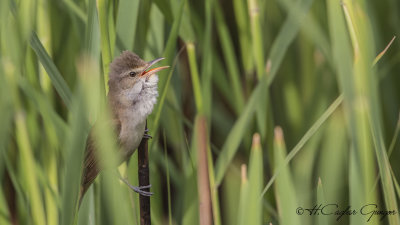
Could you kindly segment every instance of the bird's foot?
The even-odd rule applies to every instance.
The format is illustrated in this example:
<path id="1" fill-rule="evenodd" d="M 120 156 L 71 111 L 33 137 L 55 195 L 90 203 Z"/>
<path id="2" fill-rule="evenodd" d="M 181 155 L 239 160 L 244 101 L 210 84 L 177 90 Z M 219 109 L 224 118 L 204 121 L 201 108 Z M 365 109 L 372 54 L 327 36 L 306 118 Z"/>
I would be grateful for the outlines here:
<path id="1" fill-rule="evenodd" d="M 152 136 L 146 133 L 143 135 L 143 138 L 150 139 L 152 139 Z"/>
<path id="2" fill-rule="evenodd" d="M 150 139 L 152 138 L 152 136 L 148 134 L 149 130 L 147 127 L 144 132 L 143 138 Z"/>
<path id="3" fill-rule="evenodd" d="M 154 194 L 153 192 L 145 191 L 142 189 L 146 189 L 151 187 L 151 183 L 150 185 L 135 187 L 137 186 L 130 186 L 130 188 L 140 195 L 149 197 L 153 195 Z"/>
<path id="4" fill-rule="evenodd" d="M 131 185 L 127 180 L 121 177 L 119 178 L 130 188 L 137 193 L 143 196 L 145 196 L 149 197 L 153 195 L 154 193 L 152 192 L 142 190 L 144 189 L 150 189 L 151 185 L 151 184 L 143 186 L 139 186 L 139 187 Z"/>

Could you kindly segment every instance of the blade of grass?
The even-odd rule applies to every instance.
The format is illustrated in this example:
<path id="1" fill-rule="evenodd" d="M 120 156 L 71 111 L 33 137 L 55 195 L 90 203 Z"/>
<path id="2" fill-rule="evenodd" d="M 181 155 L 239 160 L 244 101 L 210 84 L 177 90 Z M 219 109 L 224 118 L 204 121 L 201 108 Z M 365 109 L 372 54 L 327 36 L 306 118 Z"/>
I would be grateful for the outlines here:
<path id="1" fill-rule="evenodd" d="M 264 47 L 262 41 L 263 39 L 261 29 L 260 21 L 259 8 L 257 0 L 248 0 L 248 7 L 250 19 L 251 32 L 252 42 L 252 51 L 253 55 L 256 65 L 256 74 L 259 80 L 265 75 L 265 66 L 264 51 Z M 269 103 L 270 101 L 269 92 L 266 88 L 264 92 L 265 100 L 260 103 L 258 108 L 257 106 L 256 112 L 258 123 L 259 131 L 263 140 L 266 139 L 266 136 L 269 123 L 266 121 L 273 121 L 271 114 L 268 110 L 271 108 Z M 271 143 L 273 138 L 268 138 L 269 139 L 267 142 Z"/>
<path id="2" fill-rule="evenodd" d="M 116 17 L 117 9 L 114 8 L 117 6 L 117 3 L 113 1 L 108 1 L 108 30 L 109 34 L 110 46 L 111 57 L 113 58 L 113 54 L 115 50 L 116 36 L 115 18 Z"/>
<path id="3" fill-rule="evenodd" d="M 370 130 L 364 132 L 371 132 L 375 149 L 375 153 L 378 164 L 386 209 L 391 210 L 398 210 L 390 169 L 390 165 L 385 145 L 383 140 L 383 136 L 381 120 L 381 114 L 379 106 L 379 95 L 377 82 L 377 78 L 370 66 L 373 62 L 374 46 L 372 27 L 368 18 L 365 14 L 366 10 L 362 3 L 356 2 L 345 1 L 342 6 L 346 16 L 346 20 L 349 30 L 354 32 L 349 33 L 351 34 L 355 57 L 354 64 L 354 78 L 355 82 L 356 96 L 361 99 L 359 103 L 365 111 L 365 122 Z M 400 219 L 398 215 L 387 218 L 390 225 L 400 224 Z M 370 178 L 367 188 L 369 192 L 373 187 L 373 182 Z M 369 176 L 375 168 L 371 165 L 367 172 Z"/>
<path id="4" fill-rule="evenodd" d="M 0 122 L 2 125 L 0 128 L 0 155 L 5 154 L 9 143 L 8 142 L 11 132 L 12 120 L 13 114 L 14 112 L 11 104 L 6 103 L 2 101 L 0 101 L 0 109 L 2 113 L 2 117 L 0 118 Z M 0 156 L 0 167 L 1 169 L 4 165 L 4 158 Z"/>
<path id="5" fill-rule="evenodd" d="M 250 73 L 253 67 L 253 56 L 251 53 L 250 55 L 248 50 L 252 48 L 252 46 L 249 27 L 248 24 L 250 24 L 247 9 L 248 9 L 246 3 L 245 5 L 245 0 L 233 0 L 233 4 L 238 31 L 240 50 L 241 61 L 246 74 L 247 75 Z M 264 61 L 261 62 L 264 63 Z"/>
<path id="6" fill-rule="evenodd" d="M 227 73 L 230 80 L 230 84 L 232 88 L 233 96 L 234 94 L 235 103 L 233 106 L 237 115 L 239 115 L 243 111 L 244 105 L 244 96 L 242 95 L 242 91 L 240 79 L 239 69 L 237 61 L 235 58 L 234 47 L 225 21 L 223 17 L 222 11 L 218 2 L 214 2 L 214 12 L 216 21 L 217 29 L 225 61 L 227 68 Z"/>
<path id="7" fill-rule="evenodd" d="M 59 182 L 58 181 L 58 172 L 57 155 L 55 151 L 50 151 L 47 155 L 47 162 L 44 166 L 45 173 L 43 179 L 42 183 L 47 184 L 45 190 L 45 196 L 46 216 L 47 216 L 46 220 L 48 225 L 55 225 L 59 224 L 59 212 L 58 210 L 60 205 L 58 201 L 59 192 L 58 187 Z M 54 149 L 54 144 L 48 143 L 49 149 Z M 36 170 L 39 171 L 41 170 Z"/>
<path id="8" fill-rule="evenodd" d="M 391 173 L 394 183 L 394 184 L 396 191 L 398 199 L 400 199 L 400 186 L 394 173 L 392 169 L 391 168 Z"/>
<path id="9" fill-rule="evenodd" d="M 255 60 L 256 64 L 256 70 L 258 79 L 261 79 L 264 74 L 265 63 L 264 54 L 264 49 L 262 40 L 263 40 L 261 29 L 259 10 L 259 8 L 257 0 L 248 0 L 248 7 L 250 19 L 251 31 L 252 40 L 253 52 L 253 56 Z"/>
<path id="10" fill-rule="evenodd" d="M 238 120 L 236 121 L 228 135 L 219 155 L 216 162 L 216 175 L 215 173 L 216 181 L 216 186 L 220 185 L 223 179 L 224 175 L 236 152 L 240 144 L 243 137 L 247 132 L 247 129 L 250 124 L 250 121 L 254 114 L 255 110 L 258 105 L 258 99 L 261 98 L 264 88 L 266 88 L 265 81 L 263 85 L 259 84 L 252 94 L 244 110 L 241 114 Z"/>
<path id="11" fill-rule="evenodd" d="M 41 43 L 36 34 L 37 33 L 32 33 L 32 35 L 30 41 L 31 46 L 35 52 L 38 58 L 44 67 L 50 78 L 54 87 L 66 106 L 70 109 L 71 103 L 71 97 L 72 95 L 70 90 L 68 86 L 60 73 Z"/>
<path id="12" fill-rule="evenodd" d="M 272 45 L 268 59 L 268 61 L 271 67 L 268 73 L 269 77 L 268 83 L 272 83 L 273 80 L 288 48 L 291 43 L 296 36 L 300 28 L 301 24 L 305 17 L 313 1 L 314 0 L 301 0 L 291 5 L 291 8 L 289 8 L 289 13 L 288 17 L 280 30 L 278 35 L 275 39 Z"/>
<path id="13" fill-rule="evenodd" d="M 11 181 L 13 188 L 15 188 L 18 203 L 23 203 L 23 206 L 21 210 L 24 213 L 28 213 L 29 208 L 28 204 L 29 204 L 27 195 L 23 191 L 22 185 L 20 183 L 19 178 L 17 173 L 16 168 L 14 168 L 9 157 L 5 154 L 1 157 L 3 157 L 6 159 L 5 162 L 5 168 L 7 171 Z"/>
<path id="14" fill-rule="evenodd" d="M 185 4 L 189 1 L 185 0 L 181 0 L 183 1 L 170 1 L 171 6 L 173 13 L 179 15 L 181 8 L 179 7 L 183 4 L 184 4 L 182 19 L 180 26 L 179 33 L 179 37 L 185 42 L 194 42 L 194 40 L 196 40 L 194 32 L 194 28 L 193 28 L 191 16 L 189 4 Z"/>
<path id="15" fill-rule="evenodd" d="M 18 28 L 20 33 L 19 34 L 19 38 L 22 38 L 19 40 L 28 40 L 34 24 L 35 20 L 35 16 L 37 6 L 36 1 L 31 0 L 25 2 L 17 7 L 17 15 L 16 19 L 18 22 L 19 27 Z"/>
<path id="16" fill-rule="evenodd" d="M 319 148 L 321 149 L 320 153 L 320 157 L 317 173 L 323 181 L 323 189 L 326 200 L 325 204 L 329 204 L 333 201 L 339 205 L 346 204 L 347 198 L 343 197 L 342 193 L 348 192 L 348 186 L 347 188 L 349 166 L 348 159 L 350 145 L 348 141 L 349 132 L 344 132 L 346 126 L 342 108 L 332 115 L 331 119 L 327 122 L 322 144 Z M 336 218 L 329 217 L 328 220 L 331 224 L 337 223 Z M 322 204 L 324 202 L 317 202 Z M 337 168 L 334 170 L 331 168 Z"/>
<path id="17" fill-rule="evenodd" d="M 233 95 L 232 94 L 230 85 L 224 85 L 229 83 L 228 78 L 225 76 L 212 76 L 213 82 L 212 82 L 215 87 L 216 91 L 221 94 L 220 98 L 221 98 L 225 101 L 234 103 L 235 101 L 235 96 Z M 214 57 L 213 64 L 213 73 L 216 74 L 222 74 L 226 73 L 225 67 L 223 63 L 223 59 L 220 58 L 222 57 Z M 212 52 L 213 55 L 218 55 L 218 52 L 213 47 Z"/>
<path id="18" fill-rule="evenodd" d="M 82 99 L 77 98 L 73 103 L 71 110 L 71 115 L 69 121 L 69 125 L 70 129 L 66 138 L 63 152 L 65 152 L 66 162 L 65 168 L 63 172 L 63 179 L 61 193 L 62 204 L 61 209 L 62 212 L 61 217 L 61 225 L 68 225 L 73 224 L 76 220 L 76 215 L 78 195 L 81 177 L 81 170 L 83 159 L 85 142 L 88 131 L 88 125 L 84 116 L 84 105 Z"/>
<path id="19" fill-rule="evenodd" d="M 110 10 L 111 10 L 109 6 L 110 5 L 110 1 L 104 0 L 98 0 L 97 3 L 97 11 L 100 29 L 101 51 L 103 71 L 104 82 L 104 86 L 107 94 L 108 92 L 108 83 L 107 85 L 109 74 L 109 64 L 111 63 L 113 56 L 112 49 L 112 45 L 115 44 L 111 42 L 111 38 L 110 38 L 112 34 L 110 33 L 109 20 Z"/>
<path id="20" fill-rule="evenodd" d="M 215 175 L 213 162 L 212 153 L 209 144 L 207 151 L 208 163 L 209 177 L 210 181 L 211 197 L 212 204 L 213 218 L 213 224 L 217 225 L 221 225 L 220 204 L 219 201 L 218 188 L 215 183 L 215 179 L 214 175 Z"/>
<path id="21" fill-rule="evenodd" d="M 301 20 L 304 16 L 299 16 L 291 11 L 283 26 L 273 44 L 269 58 L 270 63 L 267 63 L 267 68 L 269 64 L 271 69 L 269 69 L 268 76 L 264 76 L 257 85 L 250 97 L 247 104 L 244 109 L 239 118 L 230 131 L 222 148 L 216 163 L 216 185 L 219 185 L 222 181 L 224 175 L 227 168 L 234 156 L 246 131 L 255 110 L 260 100 L 264 98 L 263 91 L 270 86 L 276 74 L 289 45 L 293 40 L 298 31 L 301 24 Z M 302 13 L 305 14 L 308 10 L 311 4 L 312 0 L 304 0 L 299 2 L 301 5 Z M 221 17 L 220 12 L 216 12 L 216 15 Z M 223 26 L 222 22 L 220 25 Z"/>
<path id="22" fill-rule="evenodd" d="M 345 101 L 344 102 L 344 112 L 347 120 L 347 124 L 352 141 L 350 152 L 349 169 L 349 191 L 350 195 L 349 200 L 350 204 L 355 205 L 364 204 L 366 192 L 366 188 L 365 179 L 365 172 L 361 169 L 363 166 L 360 157 L 366 158 L 364 153 L 364 157 L 360 155 L 359 151 L 368 152 L 368 148 L 359 146 L 365 143 L 360 140 L 361 131 L 356 131 L 360 120 L 354 110 L 352 110 L 355 100 L 355 92 L 353 88 L 354 84 L 353 76 L 349 76 L 349 74 L 353 74 L 353 62 L 349 35 L 345 25 L 345 21 L 338 2 L 331 0 L 327 1 L 328 13 L 328 17 L 334 62 L 337 72 L 336 72 L 340 86 L 342 90 Z M 350 223 L 358 224 L 364 222 L 361 218 L 355 217 L 350 219 Z"/>
<path id="23" fill-rule="evenodd" d="M 400 131 L 400 115 L 399 113 L 398 121 L 397 121 L 395 130 L 391 143 L 390 141 L 390 145 L 388 149 L 388 156 L 390 159 L 390 155 L 391 156 L 396 145 L 396 142 L 398 138 Z"/>
<path id="24" fill-rule="evenodd" d="M 74 1 L 70 0 L 63 0 L 63 3 L 66 5 L 70 12 L 74 13 L 82 22 L 86 24 L 87 22 L 87 18 L 85 13 Z"/>
<path id="25" fill-rule="evenodd" d="M 304 19 L 303 26 L 300 28 L 306 32 L 304 32 L 307 37 L 314 42 L 316 46 L 320 49 L 323 54 L 328 60 L 329 63 L 332 63 L 333 61 L 331 58 L 331 53 L 330 44 L 328 38 L 325 34 L 324 31 L 318 23 L 318 20 L 312 15 L 314 14 L 308 13 Z M 283 0 L 278 2 L 280 5 L 284 7 L 286 11 L 290 12 L 290 10 L 294 10 L 296 15 L 301 15 L 301 8 L 299 8 L 293 7 L 293 5 L 292 1 L 288 0 Z"/>
<path id="26" fill-rule="evenodd" d="M 249 204 L 248 201 L 247 195 L 249 187 L 247 175 L 247 168 L 246 164 L 242 164 L 241 169 L 241 176 L 240 195 L 238 207 L 238 209 L 237 216 L 238 214 L 237 223 L 238 225 L 242 225 L 246 224 L 245 218 L 248 204 Z"/>
<path id="27" fill-rule="evenodd" d="M 99 28 L 98 17 L 96 7 L 96 0 L 89 0 L 89 7 L 87 15 L 87 20 L 88 22 L 86 27 L 85 40 L 85 48 L 87 55 L 88 53 L 91 57 L 98 58 L 100 55 L 100 33 Z"/>
<path id="28" fill-rule="evenodd" d="M 362 171 L 361 171 L 358 160 L 356 156 L 357 153 L 354 148 L 352 147 L 353 149 L 350 150 L 349 171 L 349 202 L 352 204 L 358 204 L 356 205 L 362 204 L 365 200 L 365 187 L 363 187 Z M 361 217 L 350 217 L 349 221 L 351 225 L 352 224 L 361 224 L 365 223 L 365 220 Z"/>
<path id="29" fill-rule="evenodd" d="M 139 8 L 137 16 L 137 21 L 141 21 L 137 23 L 135 34 L 134 46 L 133 46 L 135 53 L 139 55 L 143 55 L 144 53 L 145 48 L 147 45 L 147 36 L 150 25 L 150 15 L 152 3 L 152 1 L 140 1 L 139 6 Z"/>
<path id="30" fill-rule="evenodd" d="M 382 57 L 390 47 L 394 41 L 396 37 L 397 36 L 393 36 L 393 37 L 383 51 L 378 54 L 375 58 L 372 64 L 374 66 Z"/>
<path id="31" fill-rule="evenodd" d="M 36 173 L 33 171 L 36 171 L 35 164 L 35 158 L 30 144 L 28 131 L 26 125 L 26 121 L 25 117 L 22 112 L 17 112 L 15 119 L 17 145 L 20 152 L 19 162 L 20 168 L 20 179 L 23 179 L 24 184 L 23 188 L 27 195 L 30 203 L 30 208 L 34 225 L 46 224 L 44 205 L 42 199 L 42 194 L 40 190 L 38 181 Z"/>
<path id="32" fill-rule="evenodd" d="M 201 114 L 204 112 L 203 105 L 203 97 L 201 91 L 202 90 L 199 77 L 198 69 L 196 61 L 196 58 L 195 47 L 193 43 L 188 43 L 187 46 L 187 50 L 189 63 L 190 73 L 191 71 L 192 85 L 195 99 L 196 109 L 197 107 L 197 112 Z"/>
<path id="33" fill-rule="evenodd" d="M 65 122 L 56 112 L 52 107 L 48 99 L 44 94 L 39 92 L 32 87 L 25 79 L 20 79 L 18 84 L 21 89 L 26 96 L 30 96 L 32 101 L 35 108 L 34 109 L 38 111 L 43 118 L 45 125 L 46 123 L 45 129 L 55 130 L 55 134 L 57 138 L 56 143 L 60 142 L 64 140 L 63 137 L 67 128 L 67 124 Z M 53 128 L 48 127 L 52 126 Z"/>
<path id="34" fill-rule="evenodd" d="M 183 0 L 179 6 L 179 13 L 172 26 L 165 49 L 163 55 L 169 63 L 173 63 L 166 78 L 164 80 L 161 75 L 159 89 L 159 91 L 161 94 L 157 104 L 153 113 L 154 115 L 154 121 L 151 127 L 151 132 L 157 133 L 160 122 L 161 113 L 162 111 L 170 84 L 174 69 L 178 61 L 178 57 L 183 49 L 180 50 L 174 60 L 172 60 L 176 46 L 177 38 L 178 38 L 179 30 L 182 18 L 184 7 L 186 3 L 186 0 Z M 152 150 L 152 142 L 150 142 L 150 150 Z"/>
<path id="35" fill-rule="evenodd" d="M 274 174 L 280 172 L 280 175 L 276 178 L 275 187 L 275 194 L 277 201 L 280 223 L 283 224 L 292 224 L 290 225 L 300 224 L 300 220 L 297 218 L 290 215 L 294 212 L 298 206 L 298 204 L 293 182 L 292 173 L 290 172 L 290 168 L 286 162 L 287 157 L 286 154 L 286 150 L 285 143 L 282 130 L 280 127 L 276 127 L 274 132 L 275 136 L 274 143 L 274 159 L 275 163 Z"/>
<path id="36" fill-rule="evenodd" d="M 135 33 L 137 26 L 138 21 L 138 17 L 131 15 L 137 15 L 139 8 L 139 1 L 121 0 L 119 3 L 117 21 L 116 28 L 117 36 L 122 43 L 125 49 L 117 49 L 118 53 L 127 49 L 132 51 L 134 42 L 133 37 L 135 37 Z"/>
<path id="37" fill-rule="evenodd" d="M 37 16 L 38 14 L 37 22 L 36 22 L 38 26 L 36 30 L 37 30 L 37 34 L 41 41 L 42 40 L 46 40 L 46 41 L 42 43 L 44 47 L 49 55 L 52 55 L 51 44 L 52 39 L 50 26 L 51 22 L 48 18 L 50 17 L 50 12 L 48 4 L 46 4 L 44 0 L 39 0 L 38 5 L 38 9 Z M 47 75 L 43 66 L 39 66 L 39 72 L 38 70 L 39 76 L 38 74 L 39 78 L 34 77 L 39 80 L 42 89 L 52 98 L 54 97 L 54 93 L 52 87 L 51 81 L 48 75 Z M 35 64 L 37 64 L 36 61 L 36 57 L 35 60 Z"/>
<path id="38" fill-rule="evenodd" d="M 247 200 L 249 204 L 248 207 L 247 221 L 250 222 L 247 224 L 262 224 L 262 201 L 259 201 L 259 197 L 263 186 L 263 161 L 262 150 L 260 141 L 260 137 L 257 133 L 253 135 L 253 139 L 251 153 L 249 161 L 249 187 L 247 195 Z"/>
<path id="39" fill-rule="evenodd" d="M 118 49 L 120 53 L 120 51 L 128 49 L 133 49 L 133 37 L 135 37 L 135 33 L 137 24 L 138 23 L 139 5 L 139 1 L 123 0 L 121 0 L 119 3 L 117 21 L 117 35 L 122 43 L 122 45 L 127 49 Z"/>
<path id="40" fill-rule="evenodd" d="M 263 170 L 262 151 L 260 143 L 260 137 L 258 133 L 254 134 L 249 163 L 249 178 L 247 183 L 245 172 L 245 168 L 242 167 L 242 181 L 240 197 L 240 201 L 238 213 L 238 225 L 252 224 L 256 225 L 258 224 L 262 224 L 262 202 L 259 198 L 262 189 L 263 183 Z"/>
<path id="41" fill-rule="evenodd" d="M 197 148 L 196 137 L 198 137 L 199 123 L 194 123 L 193 134 L 190 147 L 188 145 L 188 156 L 190 160 L 188 163 L 187 161 L 185 167 L 184 176 L 185 180 L 183 184 L 184 185 L 183 192 L 184 190 L 183 197 L 183 209 L 182 224 L 186 225 L 190 225 L 194 224 L 195 225 L 199 224 L 199 219 L 200 215 L 198 214 L 199 210 L 199 198 L 197 184 L 197 178 L 196 174 L 197 164 Z M 186 144 L 189 145 L 189 143 Z"/>
<path id="42" fill-rule="evenodd" d="M 158 104 L 156 105 L 154 121 L 152 124 L 153 124 L 152 128 L 152 132 L 157 133 L 158 129 L 160 125 L 160 119 L 162 110 L 165 103 L 169 85 L 170 85 L 172 75 L 178 61 L 177 59 L 181 52 L 183 52 L 183 47 L 179 52 L 175 59 L 173 64 L 170 69 L 170 71 L 168 75 L 164 90 L 162 92 L 161 97 Z M 150 142 L 150 145 L 151 146 L 153 142 Z M 152 149 L 151 147 L 150 148 L 151 149 Z"/>
<path id="43" fill-rule="evenodd" d="M 10 74 L 6 74 L 3 68 L 3 63 L 0 63 L 0 73 L 2 74 L 0 77 L 0 83 L 5 85 L 0 89 L 0 111 L 2 112 L 2 116 L 0 118 L 0 124 L 3 124 L 0 127 L 0 168 L 3 168 L 5 162 L 3 161 L 8 147 L 8 143 L 10 136 L 12 132 L 11 128 L 12 124 L 12 120 L 14 112 L 14 106 L 12 102 L 14 93 L 9 90 L 13 87 L 8 83 L 6 77 L 2 75 L 12 75 Z"/>
<path id="44" fill-rule="evenodd" d="M 7 225 L 11 225 L 11 216 L 7 206 L 7 203 L 4 195 L 3 192 L 0 192 L 0 215 L 1 213 L 0 220 L 0 224 Z"/>
<path id="45" fill-rule="evenodd" d="M 209 122 L 211 119 L 211 110 L 213 101 L 212 96 L 213 91 L 212 90 L 212 84 L 213 68 L 213 64 L 214 56 L 212 53 L 212 16 L 213 0 L 205 0 L 205 30 L 202 45 L 203 54 L 202 57 L 203 58 L 201 68 L 201 79 L 202 93 L 204 101 L 203 100 L 204 106 L 204 113 Z"/>
<path id="46" fill-rule="evenodd" d="M 324 188 L 322 184 L 321 178 L 318 178 L 317 191 L 317 204 L 320 204 L 324 205 L 328 203 L 327 201 L 326 203 Z M 328 217 L 324 216 L 319 216 L 317 217 L 318 221 L 318 225 L 319 224 L 323 225 L 321 224 L 327 225 L 329 224 Z"/>
<path id="47" fill-rule="evenodd" d="M 280 172 L 284 167 L 288 165 L 288 164 L 298 153 L 302 148 L 307 141 L 313 136 L 324 123 L 332 114 L 342 102 L 343 100 L 343 95 L 340 95 L 328 108 L 318 119 L 307 131 L 304 135 L 286 157 L 284 163 L 280 165 L 282 166 L 276 170 L 275 171 L 273 175 L 265 187 L 261 195 L 261 197 L 267 192 L 277 177 Z"/>
<path id="48" fill-rule="evenodd" d="M 168 21 L 169 23 L 173 23 L 174 19 L 175 19 L 173 13 L 172 14 L 171 4 L 167 1 L 158 0 L 154 0 L 154 2 L 160 10 L 164 16 L 167 22 Z"/>

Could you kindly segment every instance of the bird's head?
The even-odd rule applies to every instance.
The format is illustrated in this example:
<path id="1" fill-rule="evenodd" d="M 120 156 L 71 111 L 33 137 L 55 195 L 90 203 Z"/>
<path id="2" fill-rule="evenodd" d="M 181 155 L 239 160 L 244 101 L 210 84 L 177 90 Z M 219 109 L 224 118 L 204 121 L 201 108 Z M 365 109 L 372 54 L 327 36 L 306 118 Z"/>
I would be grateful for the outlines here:
<path id="1" fill-rule="evenodd" d="M 141 101 L 146 101 L 150 98 L 156 98 L 158 94 L 157 87 L 158 78 L 156 73 L 164 69 L 168 68 L 168 66 L 164 66 L 150 69 L 150 67 L 165 58 L 160 58 L 147 62 L 143 60 L 137 55 L 129 51 L 124 51 L 121 55 L 114 59 L 114 60 L 110 65 L 109 81 L 108 82 L 110 94 L 108 95 L 112 95 L 113 100 L 118 100 L 119 104 L 127 105 L 134 104 Z"/>

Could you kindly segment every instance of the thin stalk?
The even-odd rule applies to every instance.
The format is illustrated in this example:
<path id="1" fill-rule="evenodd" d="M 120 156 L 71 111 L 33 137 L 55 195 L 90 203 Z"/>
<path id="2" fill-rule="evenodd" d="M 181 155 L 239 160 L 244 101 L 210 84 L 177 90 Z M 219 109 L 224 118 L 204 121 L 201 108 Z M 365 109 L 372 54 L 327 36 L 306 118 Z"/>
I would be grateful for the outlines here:
<path id="1" fill-rule="evenodd" d="M 197 110 L 200 114 L 204 112 L 203 106 L 203 102 L 201 90 L 201 85 L 199 77 L 198 68 L 195 55 L 196 55 L 195 51 L 195 47 L 193 43 L 188 43 L 187 46 L 187 50 L 189 63 L 192 81 L 192 84 L 194 92 L 195 101 Z"/>
<path id="2" fill-rule="evenodd" d="M 248 0 L 248 4 L 250 20 L 252 38 L 253 46 L 253 55 L 256 62 L 256 67 L 257 75 L 258 79 L 262 79 L 261 78 L 264 73 L 264 56 L 261 27 L 260 20 L 259 9 L 257 0 Z"/>
<path id="3" fill-rule="evenodd" d="M 139 186 L 145 186 L 150 185 L 149 163 L 148 150 L 148 143 L 147 138 L 143 138 L 138 148 L 138 172 Z M 150 198 L 151 197 L 147 196 L 140 195 L 139 199 L 140 205 L 140 224 L 143 225 L 150 225 L 151 223 L 150 208 Z M 147 189 L 142 190 L 150 192 L 150 188 L 145 188 Z M 147 120 L 146 122 L 146 130 L 147 130 Z M 147 131 L 144 133 L 147 134 Z"/>
<path id="4" fill-rule="evenodd" d="M 168 201 L 168 217 L 169 225 L 172 225 L 172 218 L 171 195 L 170 181 L 169 166 L 169 162 L 167 158 L 166 139 L 165 132 L 163 132 L 164 146 L 164 155 L 166 166 L 167 185 Z"/>
<path id="5" fill-rule="evenodd" d="M 197 183 L 198 187 L 199 203 L 199 225 L 212 225 L 211 200 L 210 181 L 209 176 L 207 151 L 208 147 L 207 126 L 206 118 L 203 116 L 198 116 L 196 120 L 198 124 L 197 139 L 197 158 L 198 162 L 197 177 L 198 182 Z"/>
<path id="6" fill-rule="evenodd" d="M 110 41 L 108 15 L 109 15 L 108 10 L 108 1 L 104 0 L 98 0 L 97 2 L 98 16 L 100 28 L 100 33 L 101 47 L 102 57 L 103 73 L 106 93 L 108 93 L 108 85 L 107 85 L 109 73 L 109 65 L 111 62 L 112 58 L 111 43 Z"/>

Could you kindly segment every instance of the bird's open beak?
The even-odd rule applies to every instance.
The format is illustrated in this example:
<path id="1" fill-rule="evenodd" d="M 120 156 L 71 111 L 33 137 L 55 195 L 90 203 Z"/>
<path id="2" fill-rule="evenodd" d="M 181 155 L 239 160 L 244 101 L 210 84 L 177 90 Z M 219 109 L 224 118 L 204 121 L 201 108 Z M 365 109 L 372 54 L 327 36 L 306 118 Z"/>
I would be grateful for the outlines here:
<path id="1" fill-rule="evenodd" d="M 142 76 L 146 76 L 146 80 L 147 79 L 152 75 L 164 69 L 169 68 L 169 66 L 165 66 L 149 69 L 151 66 L 160 61 L 164 59 L 163 56 L 162 58 L 158 58 L 147 63 L 147 65 L 141 75 Z"/>

